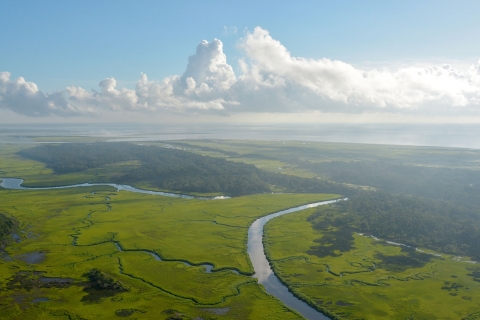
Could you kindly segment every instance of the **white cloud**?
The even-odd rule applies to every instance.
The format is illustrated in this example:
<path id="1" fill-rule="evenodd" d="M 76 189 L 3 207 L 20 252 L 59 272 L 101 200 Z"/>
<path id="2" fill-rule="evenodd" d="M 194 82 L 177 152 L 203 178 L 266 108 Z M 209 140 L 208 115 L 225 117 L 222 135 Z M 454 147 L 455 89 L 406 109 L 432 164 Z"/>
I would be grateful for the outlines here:
<path id="1" fill-rule="evenodd" d="M 378 70 L 366 71 L 358 69 L 344 62 L 327 59 L 313 60 L 292 57 L 286 48 L 278 41 L 272 38 L 266 30 L 257 27 L 254 32 L 247 35 L 243 40 L 241 46 L 251 61 L 251 65 L 242 67 L 250 79 L 264 86 L 272 86 L 275 82 L 277 86 L 290 87 L 301 86 L 322 99 L 315 108 L 320 110 L 324 109 L 329 110 L 329 105 L 333 102 L 344 111 L 354 112 L 366 109 L 406 109 L 422 111 L 456 110 L 460 107 L 474 107 L 478 110 L 480 97 L 479 72 L 480 64 L 473 66 L 465 73 L 460 73 L 450 66 L 421 68 L 415 67 L 403 68 L 393 72 L 386 70 Z M 304 105 L 312 105 L 305 100 Z M 311 95 L 306 99 L 315 99 Z"/>
<path id="2" fill-rule="evenodd" d="M 253 32 L 247 33 L 240 43 L 244 56 L 239 62 L 241 74 L 236 76 L 223 51 L 222 41 L 215 39 L 211 42 L 203 41 L 197 45 L 195 54 L 189 57 L 185 72 L 181 75 L 170 76 L 159 82 L 151 81 L 142 73 L 134 89 L 118 88 L 114 78 L 106 78 L 99 83 L 100 91 L 88 91 L 79 87 L 68 87 L 64 90 L 49 94 L 39 91 L 35 83 L 27 82 L 22 78 L 11 80 L 8 72 L 0 73 L 0 108 L 8 109 L 20 114 L 32 116 L 91 114 L 104 110 L 115 111 L 170 113 L 189 113 L 196 112 L 225 114 L 246 113 L 262 113 L 327 112 L 356 114 L 365 112 L 434 115 L 480 115 L 480 62 L 462 73 L 449 65 L 425 67 L 403 67 L 393 71 L 385 69 L 362 70 L 344 62 L 325 58 L 317 60 L 294 57 L 280 42 L 272 38 L 267 30 L 257 27 Z"/>
<path id="3" fill-rule="evenodd" d="M 219 91 L 228 90 L 232 84 L 237 80 L 231 66 L 227 63 L 226 56 L 223 52 L 223 45 L 221 41 L 217 39 L 215 39 L 210 43 L 204 40 L 197 46 L 195 55 L 189 57 L 186 70 L 181 78 L 181 85 L 185 87 L 187 78 L 191 78 L 195 81 L 191 84 L 198 84 L 199 89 L 203 83 L 205 88 L 201 91 L 217 90 Z"/>
<path id="4" fill-rule="evenodd" d="M 24 78 L 20 77 L 11 81 L 9 72 L 0 72 L 0 108 L 8 109 L 18 114 L 30 116 L 41 116 L 56 115 L 67 116 L 87 113 L 89 110 L 83 110 L 74 105 L 70 104 L 65 98 L 62 92 L 55 92 L 50 94 L 46 94 L 40 91 L 35 83 L 31 82 L 26 82 Z"/>

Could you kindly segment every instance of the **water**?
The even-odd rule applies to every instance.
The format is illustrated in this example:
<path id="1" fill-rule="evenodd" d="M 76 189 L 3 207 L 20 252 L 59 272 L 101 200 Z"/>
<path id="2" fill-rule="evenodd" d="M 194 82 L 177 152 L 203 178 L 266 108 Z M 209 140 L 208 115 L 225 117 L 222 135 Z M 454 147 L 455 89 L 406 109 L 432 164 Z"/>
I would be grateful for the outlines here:
<path id="1" fill-rule="evenodd" d="M 24 180 L 16 178 L 0 178 L 1 181 L 0 186 L 6 189 L 25 190 L 38 190 L 61 189 L 79 187 L 102 186 L 110 186 L 115 188 L 119 191 L 123 190 L 138 193 L 146 194 L 157 195 L 187 199 L 199 199 L 218 200 L 227 199 L 230 198 L 226 196 L 206 197 L 198 197 L 180 194 L 170 193 L 166 192 L 154 191 L 139 189 L 128 185 L 109 183 L 88 183 L 69 185 L 65 186 L 45 187 L 25 187 L 21 186 Z"/>
<path id="2" fill-rule="evenodd" d="M 474 124 L 373 124 L 364 123 L 338 124 L 327 123 L 267 124 L 210 123 L 202 124 L 187 123 L 159 124 L 140 124 L 119 123 L 111 124 L 0 124 L 0 143 L 38 143 L 32 137 L 79 136 L 95 138 L 100 138 L 112 141 L 149 141 L 191 139 L 235 139 L 288 140 L 330 142 L 381 144 L 448 147 L 471 148 L 480 149 L 480 124 Z"/>
<path id="3" fill-rule="evenodd" d="M 30 252 L 32 253 L 27 253 L 15 256 L 15 258 L 16 258 L 25 262 L 29 264 L 38 264 L 44 261 L 46 257 L 46 253 L 42 252 Z"/>
<path id="4" fill-rule="evenodd" d="M 248 231 L 248 253 L 253 266 L 255 273 L 253 277 L 258 279 L 258 282 L 264 286 L 266 291 L 278 298 L 289 307 L 296 310 L 307 319 L 329 319 L 322 314 L 294 296 L 280 281 L 273 272 L 264 253 L 263 241 L 263 229 L 265 224 L 273 218 L 283 215 L 323 205 L 334 203 L 340 200 L 329 200 L 300 206 L 277 212 L 258 219 L 252 223 Z M 114 184 L 102 183 L 94 184 L 88 183 L 54 187 L 32 188 L 21 187 L 23 180 L 15 178 L 1 178 L 0 186 L 7 189 L 26 190 L 62 189 L 67 188 L 102 185 L 106 185 L 114 187 L 118 190 L 124 190 L 132 192 L 184 198 L 191 199 L 195 197 L 185 195 L 145 190 L 135 188 L 131 186 Z M 26 260 L 36 260 L 26 262 L 33 263 L 37 263 L 44 259 L 44 253 L 31 253 L 22 258 Z M 211 273 L 213 268 L 212 264 L 202 264 L 206 273 Z M 149 251 L 143 251 L 153 256 L 158 261 L 162 261 L 161 256 Z M 124 251 L 119 242 L 113 242 L 119 251 Z M 188 266 L 192 266 L 187 262 L 181 261 Z M 221 200 L 227 197 L 220 197 Z M 234 269 L 232 271 L 238 274 Z"/>
<path id="5" fill-rule="evenodd" d="M 68 284 L 73 282 L 74 280 L 71 278 L 50 277 L 49 277 L 40 277 L 39 280 L 43 283 L 66 283 Z"/>
<path id="6" fill-rule="evenodd" d="M 197 197 L 180 194 L 169 193 L 163 192 L 144 190 L 133 187 L 128 185 L 124 185 L 105 183 L 87 183 L 70 185 L 64 186 L 48 187 L 30 188 L 26 187 L 22 187 L 23 179 L 13 178 L 0 178 L 1 181 L 0 186 L 7 189 L 22 190 L 40 190 L 61 189 L 77 187 L 84 187 L 89 186 L 104 185 L 111 186 L 117 188 L 117 191 L 123 190 L 133 192 L 147 194 L 157 195 L 173 197 L 177 197 L 187 199 L 194 199 L 219 200 L 231 198 L 226 196 L 206 197 Z M 205 273 L 212 273 L 212 269 L 215 267 L 211 264 L 201 264 L 205 269 Z M 142 251 L 151 255 L 158 261 L 162 261 L 161 257 L 153 252 L 147 251 Z M 113 242 L 119 251 L 124 251 L 118 242 Z M 193 266 L 189 263 L 184 261 L 180 261 L 188 266 Z M 236 270 L 232 270 L 233 273 L 239 274 Z M 109 201 L 110 199 L 107 197 Z"/>
<path id="7" fill-rule="evenodd" d="M 308 319 L 330 319 L 322 314 L 294 296 L 280 281 L 275 275 L 271 268 L 264 252 L 263 241 L 263 233 L 264 225 L 270 220 L 276 217 L 306 209 L 337 202 L 338 200 L 329 200 L 310 204 L 292 208 L 274 213 L 258 219 L 250 226 L 248 233 L 248 253 L 254 268 L 255 273 L 253 277 L 257 278 L 259 283 L 263 285 L 267 292 L 278 298 L 289 307 L 296 310 Z"/>
<path id="8" fill-rule="evenodd" d="M 265 125 L 245 124 L 231 124 L 225 125 L 213 124 L 211 125 L 192 125 L 188 127 L 182 127 L 182 125 L 166 126 L 161 129 L 149 130 L 145 128 L 135 136 L 112 137 L 109 141 L 150 141 L 188 139 L 228 139 L 306 141 L 377 144 L 423 146 L 470 148 L 480 149 L 480 125 L 476 124 L 269 124 Z"/>
<path id="9" fill-rule="evenodd" d="M 136 249 L 132 251 L 139 252 L 143 252 L 151 255 L 154 259 L 158 261 L 162 261 L 162 258 L 157 254 L 153 252 L 145 250 L 140 250 Z M 215 267 L 211 264 L 201 264 L 200 266 L 204 267 L 205 269 L 205 273 L 212 273 L 212 269 Z M 128 251 L 130 250 L 124 250 L 121 245 L 117 241 L 113 242 L 117 249 L 122 252 Z M 180 262 L 186 265 L 187 266 L 193 266 L 193 265 L 185 261 L 181 260 L 169 260 L 167 261 L 174 262 L 172 261 Z"/>

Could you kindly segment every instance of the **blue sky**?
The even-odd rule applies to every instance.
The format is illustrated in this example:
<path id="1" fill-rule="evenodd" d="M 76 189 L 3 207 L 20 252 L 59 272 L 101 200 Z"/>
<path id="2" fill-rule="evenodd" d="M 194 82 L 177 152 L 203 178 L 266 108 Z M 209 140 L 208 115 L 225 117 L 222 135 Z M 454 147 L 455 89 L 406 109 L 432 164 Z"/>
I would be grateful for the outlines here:
<path id="1" fill-rule="evenodd" d="M 386 67 L 393 69 L 401 67 L 450 64 L 460 70 L 476 63 L 480 57 L 480 1 L 244 1 L 233 3 L 226 1 L 84 1 L 4 1 L 0 6 L 0 71 L 10 71 L 10 80 L 20 77 L 37 85 L 39 90 L 47 94 L 73 86 L 98 90 L 98 83 L 103 79 L 115 77 L 117 87 L 134 88 L 142 71 L 148 75 L 148 79 L 162 82 L 167 76 L 180 75 L 185 71 L 189 57 L 195 53 L 196 46 L 204 39 L 210 42 L 215 38 L 221 40 L 227 61 L 237 76 L 241 73 L 238 60 L 245 57 L 245 51 L 240 48 L 243 39 L 259 26 L 289 51 L 292 56 L 315 60 L 324 58 L 341 61 L 366 71 Z"/>

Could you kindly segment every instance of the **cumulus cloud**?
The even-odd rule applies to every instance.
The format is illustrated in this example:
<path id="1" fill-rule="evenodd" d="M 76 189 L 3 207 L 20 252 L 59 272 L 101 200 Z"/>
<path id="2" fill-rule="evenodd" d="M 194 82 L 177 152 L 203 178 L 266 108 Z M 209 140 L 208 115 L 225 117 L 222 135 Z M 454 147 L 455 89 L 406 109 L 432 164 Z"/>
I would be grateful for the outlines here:
<path id="1" fill-rule="evenodd" d="M 253 32 L 245 34 L 239 45 L 245 56 L 238 61 L 241 73 L 236 76 L 224 53 L 222 41 L 215 39 L 211 42 L 204 40 L 198 44 L 195 54 L 189 57 L 184 74 L 167 77 L 161 81 L 150 81 L 143 72 L 134 89 L 118 88 L 115 78 L 106 78 L 99 83 L 99 90 L 88 91 L 79 87 L 68 87 L 64 90 L 48 94 L 39 91 L 35 83 L 27 82 L 22 78 L 11 80 L 8 72 L 0 73 L 0 108 L 6 108 L 20 114 L 34 116 L 92 114 L 102 110 L 116 111 L 185 113 L 192 112 L 231 114 L 242 112 L 293 112 L 314 111 L 343 113 L 386 112 L 455 115 L 480 114 L 480 62 L 462 73 L 449 65 L 425 67 L 409 67 L 391 71 L 386 69 L 362 70 L 344 62 L 325 58 L 317 60 L 295 57 L 277 40 L 273 39 L 267 30 L 257 27 Z"/>
<path id="2" fill-rule="evenodd" d="M 65 98 L 62 92 L 55 92 L 50 94 L 46 94 L 38 90 L 37 84 L 30 82 L 26 82 L 24 78 L 20 77 L 11 81 L 9 72 L 0 72 L 0 108 L 10 109 L 16 113 L 29 116 L 65 115 L 63 116 L 85 113 L 89 110 L 83 110 L 74 105 L 70 104 Z"/>
<path id="3" fill-rule="evenodd" d="M 477 107 L 478 111 L 480 93 L 479 78 L 480 61 L 464 73 L 459 72 L 450 66 L 418 68 L 414 67 L 400 69 L 394 72 L 387 70 L 376 70 L 366 71 L 358 69 L 344 62 L 327 59 L 314 60 L 292 57 L 289 51 L 278 41 L 272 38 L 268 31 L 258 27 L 244 38 L 241 45 L 247 56 L 251 61 L 250 66 L 244 65 L 246 80 L 255 81 L 259 86 L 268 87 L 299 87 L 305 89 L 304 95 L 308 96 L 303 103 L 306 106 L 313 106 L 309 99 L 322 98 L 313 108 L 330 110 L 329 106 L 333 105 L 343 111 L 352 111 L 370 109 L 387 109 L 434 110 L 462 107 Z"/>
<path id="4" fill-rule="evenodd" d="M 223 45 L 221 41 L 217 39 L 215 39 L 210 43 L 204 40 L 197 46 L 195 55 L 189 57 L 187 67 L 181 78 L 181 84 L 183 85 L 187 84 L 187 80 L 189 80 L 191 86 L 198 87 L 199 90 L 203 84 L 205 88 L 201 91 L 217 90 L 221 91 L 228 90 L 235 81 L 236 79 L 235 75 L 231 66 L 227 63 L 226 56 L 223 52 Z"/>

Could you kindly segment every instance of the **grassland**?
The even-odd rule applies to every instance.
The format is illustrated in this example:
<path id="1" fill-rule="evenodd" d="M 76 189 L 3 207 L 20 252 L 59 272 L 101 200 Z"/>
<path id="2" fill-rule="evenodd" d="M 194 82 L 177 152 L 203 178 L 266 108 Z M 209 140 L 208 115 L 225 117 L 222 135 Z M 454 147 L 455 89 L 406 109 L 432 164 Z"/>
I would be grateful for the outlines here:
<path id="1" fill-rule="evenodd" d="M 338 143 L 271 140 L 266 141 L 254 140 L 188 140 L 178 143 L 174 141 L 170 144 L 195 152 L 212 156 L 224 157 L 228 160 L 237 161 L 243 161 L 254 164 L 264 169 L 293 175 L 311 177 L 317 174 L 298 164 L 297 160 L 315 163 L 333 161 L 391 161 L 418 166 L 433 167 L 466 168 L 480 171 L 480 151 L 471 149 L 383 145 Z M 279 166 L 284 169 L 278 170 Z M 150 144 L 161 144 L 153 142 Z"/>
<path id="2" fill-rule="evenodd" d="M 340 318 L 353 319 L 478 319 L 480 315 L 480 308 L 478 304 L 480 297 L 480 267 L 471 263 L 455 261 L 452 256 L 444 255 L 440 257 L 433 255 L 410 250 L 405 247 L 393 245 L 357 234 L 347 227 L 329 224 L 330 219 L 339 213 L 335 208 L 321 207 L 278 217 L 267 223 L 264 236 L 267 254 L 277 275 L 296 294 L 317 308 L 332 312 Z M 316 231 L 312 226 L 312 221 L 325 221 L 325 229 Z M 319 209 L 320 214 L 312 216 Z"/>
<path id="3" fill-rule="evenodd" d="M 18 151 L 34 146 L 29 144 L 4 144 L 0 149 L 0 177 L 20 178 L 24 179 L 23 187 L 41 187 L 62 186 L 89 182 L 94 183 L 105 183 L 109 182 L 131 170 L 139 167 L 140 163 L 136 160 L 128 161 L 123 161 L 79 172 L 60 174 L 55 173 L 43 163 L 22 157 L 17 154 Z M 172 190 L 160 189 L 145 181 L 139 181 L 131 185 L 141 189 L 168 192 L 172 192 Z M 207 197 L 222 195 L 222 193 L 212 193 L 190 192 L 189 194 L 196 196 L 209 196 Z"/>
<path id="4" fill-rule="evenodd" d="M 40 187 L 68 185 L 80 183 L 84 183 L 89 181 L 96 182 L 107 182 L 109 178 L 117 176 L 129 168 L 138 166 L 138 163 L 134 161 L 126 162 L 121 162 L 114 164 L 92 169 L 85 172 L 62 174 L 54 174 L 52 170 L 46 167 L 43 163 L 36 161 L 27 159 L 17 155 L 18 151 L 33 146 L 26 144 L 21 145 L 9 144 L 2 144 L 0 150 L 0 177 L 4 177 L 21 178 L 25 180 L 23 185 L 27 187 Z"/>
<path id="5" fill-rule="evenodd" d="M 10 319 L 105 319 L 123 317 L 157 319 L 297 319 L 301 317 L 270 296 L 249 276 L 253 271 L 246 253 L 247 227 L 259 216 L 305 203 L 332 198 L 332 195 L 294 194 L 268 194 L 248 196 L 219 201 L 189 200 L 121 192 L 109 187 L 93 187 L 57 190 L 13 191 L 0 189 L 0 213 L 15 219 L 20 242 L 12 239 L 0 256 L 0 313 Z M 266 225 L 266 250 L 276 274 L 299 296 L 318 308 L 348 319 L 480 319 L 480 268 L 473 264 L 455 261 L 448 255 L 438 257 L 409 251 L 404 248 L 355 234 L 349 226 L 330 224 L 330 218 L 340 213 L 323 206 L 323 213 L 311 218 L 316 209 L 290 214 L 273 220 Z M 206 140 L 198 141 L 170 142 L 175 146 L 201 154 L 252 164 L 265 170 L 303 177 L 325 178 L 306 164 L 332 161 L 389 161 L 410 166 L 479 169 L 480 152 L 473 150 L 279 141 Z M 19 157 L 16 152 L 30 145 L 4 145 L 0 149 L 0 177 L 23 177 L 26 186 L 51 186 L 87 182 L 106 182 L 140 165 L 137 161 L 121 162 L 70 174 L 55 174 L 41 163 Z M 126 292 L 96 291 L 89 287 L 84 272 L 96 267 L 130 289 Z M 43 284 L 41 277 L 58 277 L 72 280 L 67 284 Z M 140 181 L 134 186 L 153 190 L 150 184 Z M 204 263 L 214 265 L 213 273 L 206 272 Z M 325 228 L 312 229 L 313 219 Z M 149 142 L 153 145 L 164 145 L 164 142 Z M 157 261 L 152 254 L 160 256 L 163 261 Z"/>
<path id="6" fill-rule="evenodd" d="M 183 319 L 204 318 L 236 319 L 241 318 L 270 319 L 302 318 L 268 294 L 249 276 L 253 271 L 246 252 L 247 228 L 257 217 L 286 208 L 331 197 L 327 195 L 258 195 L 217 201 L 189 200 L 116 191 L 109 187 L 83 187 L 81 188 L 25 191 L 21 190 L 0 190 L 0 211 L 18 221 L 20 242 L 10 241 L 0 261 L 0 312 L 9 319 L 47 318 L 98 319 L 118 318 L 117 314 L 132 313 L 132 317 L 157 319 L 177 317 Z M 95 292 L 87 288 L 84 273 L 93 268 L 98 268 L 130 289 L 127 293 Z M 72 279 L 71 284 L 62 286 L 55 284 L 49 287 L 39 284 L 38 277 L 48 277 Z M 202 263 L 213 264 L 213 272 L 206 273 Z M 165 261 L 157 261 L 149 252 L 158 254 Z M 32 278 L 26 285 L 17 279 Z M 28 259 L 36 255 L 40 257 L 35 261 Z"/>
<path id="7" fill-rule="evenodd" d="M 479 150 L 445 148 L 397 146 L 336 143 L 289 141 L 218 140 L 188 140 L 184 141 L 172 141 L 167 144 L 196 153 L 213 157 L 220 157 L 232 161 L 253 164 L 260 169 L 267 171 L 308 178 L 321 176 L 304 163 L 317 163 L 333 161 L 384 161 L 424 167 L 469 169 L 474 170 L 480 170 L 480 154 Z M 88 170 L 80 173 L 62 174 L 55 174 L 39 162 L 24 159 L 15 154 L 20 150 L 34 145 L 26 144 L 16 145 L 12 144 L 3 144 L 0 150 L 0 175 L 11 177 L 24 177 L 26 186 L 51 186 L 63 184 L 81 183 L 89 181 L 98 182 L 105 182 L 139 166 L 138 161 L 123 162 Z M 152 188 L 152 185 L 145 182 L 136 182 L 135 187 Z M 166 146 L 166 142 L 141 142 L 145 145 Z M 54 141 L 77 141 L 73 139 L 65 140 L 55 138 Z M 17 164 L 18 160 L 24 165 L 21 169 Z M 99 139 L 93 138 L 85 141 L 95 141 Z"/>

